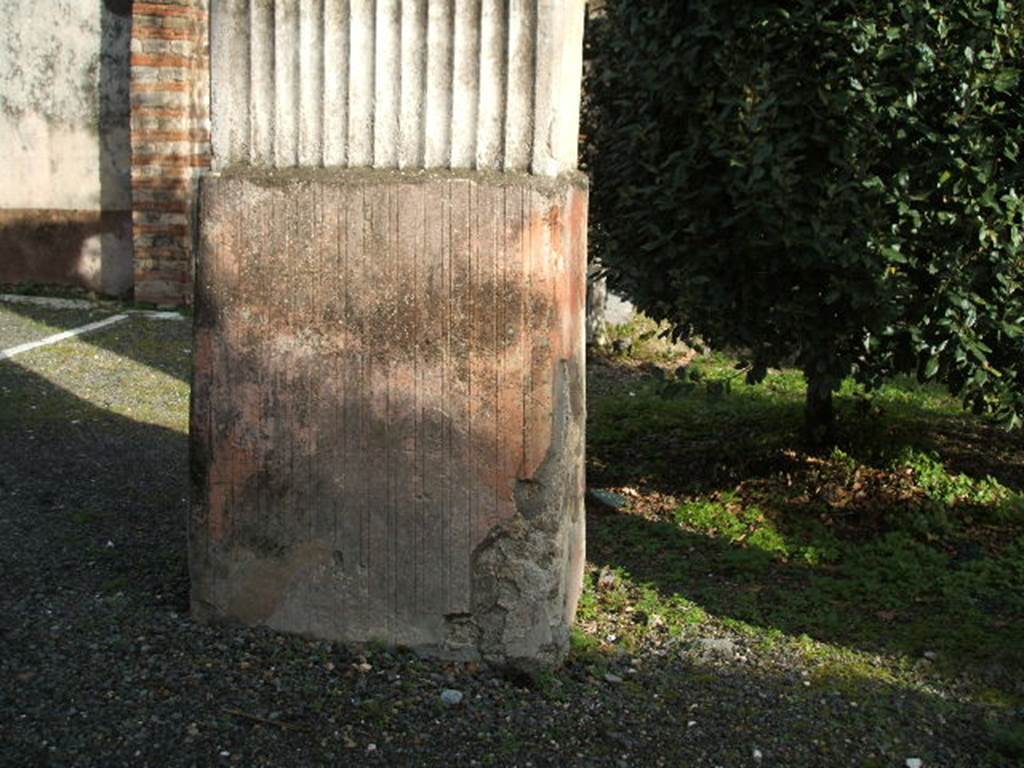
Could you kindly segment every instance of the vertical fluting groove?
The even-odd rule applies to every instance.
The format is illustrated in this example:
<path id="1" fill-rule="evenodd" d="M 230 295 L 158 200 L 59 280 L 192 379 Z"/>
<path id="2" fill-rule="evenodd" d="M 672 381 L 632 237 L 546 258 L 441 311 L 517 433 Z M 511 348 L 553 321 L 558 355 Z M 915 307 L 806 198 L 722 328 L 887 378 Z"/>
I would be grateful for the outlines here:
<path id="1" fill-rule="evenodd" d="M 257 216 L 254 226 L 261 249 L 257 258 L 252 259 L 253 271 L 247 273 L 258 296 L 265 302 L 266 286 L 262 279 L 266 262 L 264 249 L 266 241 L 266 216 Z M 263 473 L 259 473 L 255 479 L 254 499 L 255 523 L 259 530 L 264 530 L 266 510 L 264 493 L 265 477 Z M 255 406 L 255 414 L 256 434 L 262 436 L 267 434 L 267 410 L 264 398 L 260 397 Z M 256 460 L 259 466 L 264 466 L 267 460 L 268 448 L 267 442 L 261 439 L 256 441 L 255 448 Z M 259 366 L 255 372 L 257 391 L 262 392 L 267 391 L 266 370 L 265 366 Z M 262 307 L 262 311 L 266 312 L 266 307 Z"/>
<path id="2" fill-rule="evenodd" d="M 519 319 L 520 335 L 520 361 L 522 396 L 521 425 L 521 454 L 518 473 L 518 477 L 525 477 L 527 472 L 528 407 L 530 359 L 531 359 L 528 317 L 528 299 L 521 298 Z M 530 291 L 530 252 L 531 245 L 529 241 L 530 213 L 528 206 L 527 190 L 524 188 L 520 190 L 520 218 L 517 230 L 519 243 L 522 273 L 520 280 L 521 297 L 533 297 Z"/>
<path id="3" fill-rule="evenodd" d="M 536 29 L 534 59 L 534 118 L 532 146 L 531 171 L 536 174 L 545 174 L 550 170 L 552 157 L 551 152 L 551 137 L 554 119 L 552 99 L 553 83 L 553 68 L 551 58 L 556 49 L 556 41 L 554 25 L 554 16 L 558 14 L 557 5 L 564 0 L 533 0 L 536 4 Z"/>
<path id="4" fill-rule="evenodd" d="M 446 317 L 444 379 L 442 384 L 443 390 L 443 413 L 448 414 L 448 418 L 444 422 L 444 436 L 445 444 L 442 452 L 445 457 L 445 507 L 443 557 L 446 613 L 451 613 L 453 606 L 453 588 L 451 546 L 453 538 L 452 525 L 454 513 L 453 500 L 453 441 L 452 437 L 455 418 L 452 396 L 452 385 L 455 374 L 452 357 L 453 285 L 455 268 L 454 257 L 454 246 L 452 236 L 453 219 L 452 202 L 452 183 L 449 179 L 445 186 L 447 204 L 443 209 L 442 227 L 446 224 L 447 240 L 443 251 L 447 267 L 446 276 L 444 313 Z"/>
<path id="5" fill-rule="evenodd" d="M 413 383 L 414 394 L 413 421 L 414 446 L 412 480 L 414 538 L 412 547 L 414 564 L 411 603 L 414 608 L 423 597 L 422 591 L 423 575 L 421 571 L 423 563 L 421 556 L 425 534 L 424 523 L 424 501 L 423 468 L 425 443 L 423 431 L 422 406 L 425 386 L 421 376 L 424 371 L 420 364 L 424 348 L 421 337 L 423 321 L 420 315 L 420 308 L 423 303 L 422 295 L 426 289 L 426 281 L 420 271 L 420 253 L 424 246 L 420 239 L 426 237 L 426 210 L 421 196 L 418 215 L 421 237 L 414 239 L 412 255 L 414 282 L 412 301 L 412 312 L 416 331 L 413 341 L 415 345 Z"/>
<path id="6" fill-rule="evenodd" d="M 323 78 L 324 92 L 323 161 L 325 166 L 343 166 L 347 163 L 348 129 L 349 44 L 350 36 L 350 0 L 324 0 L 324 74 Z"/>
<path id="7" fill-rule="evenodd" d="M 398 601 L 398 581 L 397 577 L 399 530 L 397 523 L 398 512 L 395 488 L 396 483 L 395 468 L 392 458 L 395 448 L 393 419 L 395 414 L 392 401 L 392 389 L 395 384 L 395 363 L 390 357 L 385 364 L 387 373 L 387 431 L 384 443 L 388 446 L 388 502 L 389 516 L 388 539 L 391 558 L 388 569 L 388 577 L 390 588 L 390 604 L 391 609 L 388 613 L 388 638 L 393 637 L 391 622 L 397 611 Z M 397 285 L 396 269 L 398 261 L 397 235 L 398 234 L 396 188 L 391 185 L 386 193 L 388 216 L 386 231 L 386 242 L 387 266 L 385 279 L 389 289 L 388 294 L 389 303 L 396 301 Z"/>
<path id="8" fill-rule="evenodd" d="M 425 99 L 423 128 L 424 132 L 424 165 L 428 168 L 442 168 L 450 165 L 451 151 L 453 64 L 453 0 L 431 0 L 428 4 Z"/>
<path id="9" fill-rule="evenodd" d="M 349 572 L 354 575 L 360 572 L 359 565 L 362 561 L 362 521 L 356 496 L 353 466 L 353 442 L 358 439 L 358 422 L 353 402 L 358 396 L 355 377 L 359 367 L 358 354 L 350 351 L 343 356 L 339 356 L 340 372 L 344 395 L 342 416 L 343 454 L 341 475 L 344 492 L 345 519 L 348 524 L 344 544 Z M 351 240 L 350 215 L 355 195 L 347 189 L 340 198 L 338 215 L 339 229 L 339 258 L 341 262 L 339 273 L 343 281 L 340 289 L 343 305 L 341 315 L 346 332 L 352 333 L 351 304 L 351 278 L 349 252 Z"/>
<path id="10" fill-rule="evenodd" d="M 217 43 L 212 47 L 211 66 L 214 80 L 221 86 L 212 90 L 211 99 L 214 157 L 218 167 L 248 161 L 249 113 L 248 103 L 250 86 L 248 0 L 224 0 L 217 4 L 211 23 L 211 34 Z"/>
<path id="11" fill-rule="evenodd" d="M 368 167 L 373 166 L 374 124 L 375 15 L 376 16 L 375 0 L 351 0 L 348 88 L 348 165 L 352 167 Z"/>
<path id="12" fill-rule="evenodd" d="M 334 500 L 332 516 L 333 527 L 331 540 L 333 549 L 343 553 L 343 572 L 347 572 L 351 562 L 350 552 L 346 551 L 348 544 L 347 536 L 344 545 L 339 536 L 339 520 L 351 521 L 350 511 L 343 506 L 347 491 L 346 474 L 348 458 L 345 454 L 346 439 L 342 438 L 340 442 L 332 442 L 332 452 L 330 468 Z M 331 280 L 332 296 L 337 296 L 341 303 L 338 317 L 345 323 L 344 287 L 337 280 L 342 274 L 341 263 L 340 211 L 342 198 L 335 189 L 331 195 L 333 222 L 333 238 L 328 238 L 328 243 L 332 246 Z M 349 395 L 342 369 L 342 353 L 336 352 L 331 358 L 333 381 L 337 382 L 340 392 L 333 402 L 333 435 L 346 436 L 346 423 L 344 419 L 344 408 Z"/>
<path id="13" fill-rule="evenodd" d="M 501 357 L 497 352 L 503 349 L 499 336 L 501 325 L 501 309 L 498 302 L 499 290 L 499 279 L 501 260 L 497 257 L 501 250 L 501 238 L 500 225 L 504 219 L 499 213 L 497 199 L 502 190 L 491 188 L 488 195 L 488 207 L 491 219 L 492 239 L 489 257 L 488 275 L 491 288 L 490 305 L 488 309 L 491 320 L 490 337 L 491 348 L 496 351 L 492 378 L 487 382 L 493 388 L 488 398 L 494 403 L 492 415 L 493 441 L 493 454 L 490 474 L 496 479 L 492 486 L 489 512 L 486 528 L 490 529 L 499 519 L 501 491 L 498 480 L 501 476 L 501 464 L 500 441 L 501 436 L 500 421 L 502 413 L 500 392 L 501 372 Z"/>
<path id="14" fill-rule="evenodd" d="M 317 24 L 321 45 L 319 60 L 319 119 L 318 123 L 320 134 L 320 138 L 318 150 L 319 162 L 321 166 L 326 166 L 324 146 L 324 134 L 326 127 L 326 47 L 326 5 L 329 0 L 319 0 L 321 4 L 319 17 Z"/>
<path id="15" fill-rule="evenodd" d="M 476 158 L 475 167 L 480 170 L 497 170 L 502 169 L 507 88 L 508 0 L 482 0 L 480 19 L 478 110 Z"/>
<path id="16" fill-rule="evenodd" d="M 469 275 L 467 282 L 471 289 L 468 343 L 466 353 L 469 358 L 468 395 L 468 427 L 466 435 L 474 435 L 477 424 L 475 417 L 474 396 L 479 375 L 477 370 L 478 358 L 474 353 L 478 352 L 477 340 L 479 336 L 479 331 L 477 326 L 478 306 L 482 292 L 475 289 L 480 285 L 479 266 L 479 202 L 478 189 L 470 184 L 468 188 L 469 232 Z M 476 541 L 480 489 L 476 486 L 471 492 L 469 531 L 466 551 L 462 555 L 463 559 L 468 562 Z M 480 453 L 474 450 L 471 463 L 472 477 L 480 477 Z"/>
<path id="17" fill-rule="evenodd" d="M 427 57 L 426 53 L 427 33 L 427 0 L 401 0 L 400 106 L 399 137 L 399 151 L 398 164 L 400 168 L 422 168 L 424 164 L 424 101 L 426 86 Z"/>
<path id="18" fill-rule="evenodd" d="M 525 241 L 525 249 L 523 287 L 524 295 L 530 298 L 524 305 L 524 351 L 523 374 L 523 438 L 524 452 L 523 471 L 525 477 L 534 470 L 527 458 L 531 455 L 530 446 L 530 431 L 533 389 L 532 363 L 534 351 L 534 337 L 528 329 L 532 329 L 532 304 L 534 295 L 534 272 L 533 257 L 534 253 L 533 234 L 534 230 L 533 221 L 534 214 L 533 207 L 532 190 L 523 188 L 523 219 L 522 236 Z"/>
<path id="19" fill-rule="evenodd" d="M 374 116 L 373 166 L 379 168 L 398 168 L 398 163 L 401 75 L 401 17 L 400 0 L 376 0 L 376 35 L 374 91 Z"/>
<path id="20" fill-rule="evenodd" d="M 217 167 L 240 162 L 256 165 L 505 170 L 551 175 L 576 166 L 580 74 L 583 0 L 222 0 L 212 5 L 213 147 Z"/>
<path id="21" fill-rule="evenodd" d="M 501 324 L 501 309 L 499 305 L 499 278 L 502 259 L 498 258 L 502 251 L 502 226 L 504 219 L 497 203 L 498 198 L 502 193 L 502 189 L 491 189 L 488 195 L 488 207 L 491 212 L 492 242 L 488 271 L 491 288 L 491 298 L 489 312 L 491 318 L 490 339 L 495 351 L 495 363 L 492 369 L 492 379 L 488 382 L 492 387 L 494 406 L 492 415 L 494 436 L 491 473 L 495 480 L 492 485 L 491 502 L 487 530 L 496 524 L 499 519 L 501 499 L 501 491 L 499 480 L 502 476 L 501 471 L 500 436 L 500 421 L 502 414 L 500 391 L 501 371 L 501 360 L 497 352 L 504 347 L 500 342 Z"/>
<path id="22" fill-rule="evenodd" d="M 320 458 L 317 442 L 317 430 L 313 427 L 310 442 L 305 455 L 307 476 L 305 480 L 307 488 L 311 489 L 313 499 L 308 512 L 308 541 L 317 541 L 319 526 L 319 518 L 322 513 L 321 504 L 321 486 L 315 479 L 317 475 L 317 464 Z M 310 188 L 308 205 L 309 219 L 304 223 L 308 232 L 323 232 L 322 197 L 322 184 L 316 184 Z M 309 307 L 303 308 L 304 317 L 320 318 L 319 288 L 321 281 L 307 274 L 309 297 Z M 309 256 L 314 269 L 313 275 L 323 275 L 324 271 L 322 247 L 324 238 L 317 238 Z M 306 402 L 312 404 L 319 403 L 318 388 L 319 377 L 307 376 L 305 382 L 307 388 Z"/>
<path id="23" fill-rule="evenodd" d="M 300 0 L 298 29 L 299 47 L 298 53 L 299 65 L 298 75 L 299 89 L 298 131 L 298 164 L 307 167 L 322 165 L 323 89 L 323 58 L 324 54 L 323 25 L 324 0 Z"/>
<path id="24" fill-rule="evenodd" d="M 368 455 L 367 414 L 369 399 L 367 391 L 367 353 L 364 348 L 358 352 L 357 391 L 356 409 L 357 413 L 358 429 L 356 433 L 358 437 L 357 448 L 363 456 Z M 369 472 L 362 476 L 360 500 L 360 532 L 361 538 L 360 563 L 364 572 L 369 575 L 369 559 L 370 531 L 368 505 L 370 487 Z M 358 268 L 355 272 L 362 277 L 365 273 L 365 267 L 363 262 L 366 221 L 366 198 L 364 188 L 358 191 L 358 216 L 356 221 L 349 226 L 348 232 L 358 232 L 358 245 L 349 251 L 349 271 L 353 259 L 357 261 Z M 356 313 L 359 329 L 351 328 L 353 332 L 357 330 L 363 338 L 366 332 L 364 317 L 361 313 Z M 354 304 L 351 292 L 353 281 L 351 273 L 346 282 L 349 307 Z M 367 590 L 367 603 L 369 600 L 369 590 Z"/>
<path id="25" fill-rule="evenodd" d="M 579 119 L 578 108 L 582 71 L 583 3 L 579 0 L 538 0 L 536 95 L 532 172 L 541 175 L 556 175 L 564 170 L 576 167 Z"/>
<path id="26" fill-rule="evenodd" d="M 423 419 L 427 394 L 433 395 L 433 390 L 426 382 L 426 377 L 433 374 L 431 367 L 423 357 L 426 351 L 425 338 L 421 335 L 416 338 L 416 355 L 414 359 L 416 398 L 414 413 L 416 456 L 413 475 L 413 492 L 415 496 L 417 537 L 414 541 L 413 548 L 416 565 L 412 604 L 414 608 L 422 598 L 424 606 L 428 605 L 426 592 L 423 587 L 427 579 L 424 554 L 427 537 L 426 518 L 431 510 L 430 499 L 434 494 L 428 496 L 425 480 L 425 462 L 428 445 L 427 422 Z M 430 306 L 428 295 L 430 283 L 428 275 L 424 272 L 428 233 L 427 226 L 428 218 L 425 189 L 417 188 L 413 200 L 418 199 L 418 209 L 415 213 L 419 228 L 414 247 L 414 269 L 419 278 L 419 286 L 414 297 L 414 313 L 417 328 L 426 329 L 432 325 L 425 321 L 423 309 Z M 425 25 L 420 27 L 425 33 Z"/>
<path id="27" fill-rule="evenodd" d="M 249 149 L 249 157 L 252 165 L 265 166 L 274 165 L 274 112 L 275 97 L 274 14 L 273 3 L 250 2 L 250 79 L 251 85 L 249 107 L 251 118 Z"/>
<path id="28" fill-rule="evenodd" d="M 506 171 L 526 171 L 530 168 L 533 150 L 533 121 L 535 92 L 537 8 L 535 0 L 509 0 L 510 4 L 508 31 L 508 64 L 504 156 L 504 167 Z"/>
<path id="29" fill-rule="evenodd" d="M 584 3 L 578 0 L 566 4 L 562 13 L 557 41 L 558 69 L 557 86 L 552 98 L 555 105 L 555 126 L 553 132 L 553 153 L 556 163 L 551 175 L 577 167 L 579 136 L 579 108 L 583 70 L 583 42 L 585 11 Z"/>
<path id="30" fill-rule="evenodd" d="M 275 166 L 280 167 L 291 167 L 298 164 L 298 123 L 299 37 L 298 32 L 299 0 L 275 0 Z"/>
<path id="31" fill-rule="evenodd" d="M 481 0 L 455 0 L 455 13 L 453 27 L 453 55 L 451 149 L 450 167 L 460 169 L 474 169 L 476 160 L 476 131 L 479 100 L 480 76 L 479 72 Z"/>

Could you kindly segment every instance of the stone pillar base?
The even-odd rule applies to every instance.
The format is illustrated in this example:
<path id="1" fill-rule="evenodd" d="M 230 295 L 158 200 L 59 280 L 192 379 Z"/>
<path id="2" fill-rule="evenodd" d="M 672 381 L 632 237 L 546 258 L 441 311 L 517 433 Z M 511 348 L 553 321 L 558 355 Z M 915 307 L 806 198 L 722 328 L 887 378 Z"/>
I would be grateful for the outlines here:
<path id="1" fill-rule="evenodd" d="M 557 662 L 565 652 L 581 584 L 584 555 L 583 473 L 586 186 L 576 173 L 552 179 L 527 175 L 343 170 L 275 171 L 237 170 L 202 180 L 191 437 L 194 498 L 189 527 L 193 614 L 203 620 L 233 620 L 341 641 L 382 641 L 439 656 L 499 662 Z"/>

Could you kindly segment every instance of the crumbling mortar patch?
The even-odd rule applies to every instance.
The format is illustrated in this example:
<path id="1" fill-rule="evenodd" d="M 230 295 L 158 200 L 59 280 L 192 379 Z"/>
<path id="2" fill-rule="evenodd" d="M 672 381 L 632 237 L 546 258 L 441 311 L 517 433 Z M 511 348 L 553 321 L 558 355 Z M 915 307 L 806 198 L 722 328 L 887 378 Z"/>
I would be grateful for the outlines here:
<path id="1" fill-rule="evenodd" d="M 517 481 L 514 495 L 517 517 L 495 527 L 477 549 L 473 558 L 473 609 L 481 655 L 489 662 L 528 670 L 561 662 L 567 652 L 569 632 L 565 608 L 566 594 L 577 586 L 561 580 L 578 576 L 550 566 L 566 557 L 570 548 L 582 545 L 572 536 L 581 514 L 576 478 L 583 448 L 583 412 L 581 372 L 578 362 L 562 360 L 553 384 L 552 439 L 547 454 L 535 476 Z M 519 637 L 522 627 L 510 625 L 518 613 L 543 610 L 547 621 L 529 623 L 547 631 L 546 637 Z"/>

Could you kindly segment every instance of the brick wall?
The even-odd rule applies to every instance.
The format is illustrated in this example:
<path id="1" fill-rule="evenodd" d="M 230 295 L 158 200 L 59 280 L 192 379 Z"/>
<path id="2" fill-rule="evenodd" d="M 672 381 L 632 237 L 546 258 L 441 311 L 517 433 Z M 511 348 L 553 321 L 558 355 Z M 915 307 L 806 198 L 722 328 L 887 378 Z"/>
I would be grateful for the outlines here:
<path id="1" fill-rule="evenodd" d="M 166 305 L 190 303 L 192 290 L 194 209 L 198 176 L 210 163 L 207 0 L 154 0 L 132 3 L 131 100 L 132 190 L 135 301 Z"/>

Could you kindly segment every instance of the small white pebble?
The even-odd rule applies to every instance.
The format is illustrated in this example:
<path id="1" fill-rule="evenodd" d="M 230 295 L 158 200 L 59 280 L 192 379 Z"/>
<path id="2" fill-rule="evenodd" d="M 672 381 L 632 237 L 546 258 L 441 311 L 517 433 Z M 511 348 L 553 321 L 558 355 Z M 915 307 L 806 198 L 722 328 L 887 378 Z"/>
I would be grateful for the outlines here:
<path id="1" fill-rule="evenodd" d="M 690 721 L 687 723 L 687 727 L 693 727 L 697 725 L 697 721 Z"/>
<path id="2" fill-rule="evenodd" d="M 374 743 L 370 743 L 369 745 L 368 743 L 366 750 L 368 753 L 377 751 L 377 745 Z"/>
<path id="3" fill-rule="evenodd" d="M 758 748 L 754 748 L 752 754 L 753 759 L 760 762 L 763 758 L 763 754 Z"/>
<path id="4" fill-rule="evenodd" d="M 905 761 L 906 768 L 922 768 L 923 764 L 922 760 L 918 758 L 907 758 L 906 763 Z"/>
<path id="5" fill-rule="evenodd" d="M 462 692 L 452 689 L 444 689 L 440 696 L 442 702 L 448 705 L 453 706 L 459 705 L 463 700 L 464 696 Z"/>

